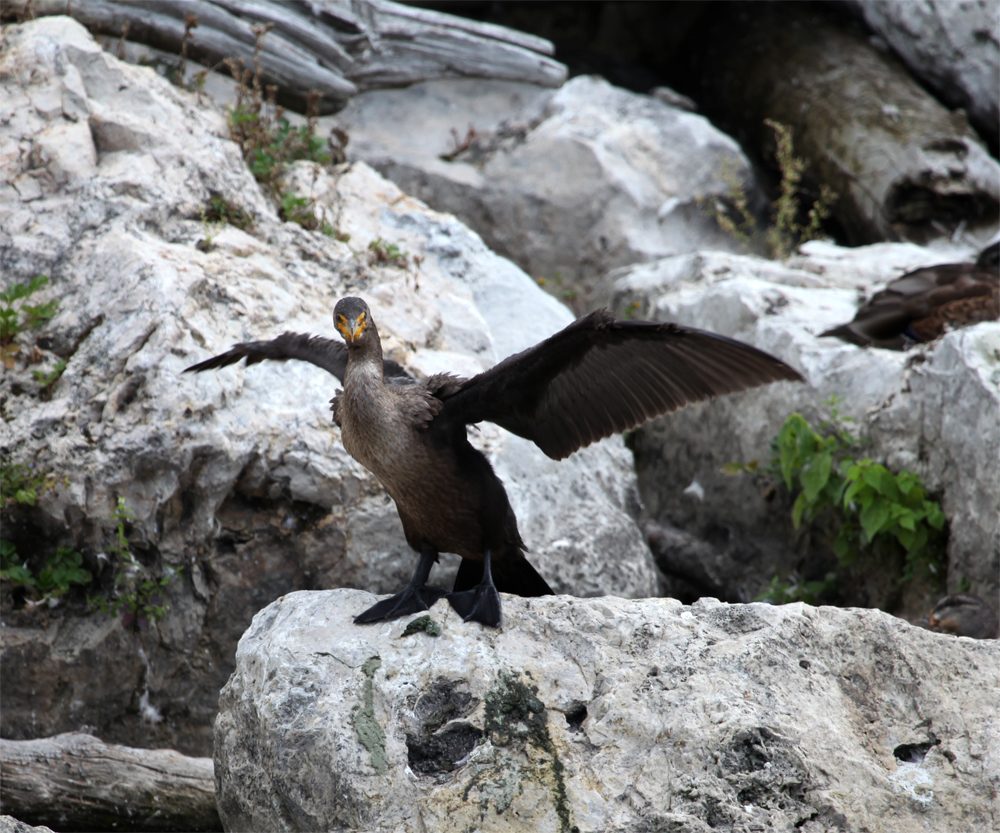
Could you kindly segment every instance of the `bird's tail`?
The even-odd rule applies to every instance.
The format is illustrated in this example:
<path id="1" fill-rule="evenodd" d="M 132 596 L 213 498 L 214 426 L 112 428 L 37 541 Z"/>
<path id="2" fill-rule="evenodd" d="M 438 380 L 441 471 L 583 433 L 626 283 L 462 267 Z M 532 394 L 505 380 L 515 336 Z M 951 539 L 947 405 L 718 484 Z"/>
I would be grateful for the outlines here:
<path id="1" fill-rule="evenodd" d="M 554 592 L 526 558 L 521 557 L 502 561 L 493 559 L 491 567 L 494 583 L 498 591 L 526 597 L 534 597 L 554 594 Z M 482 562 L 462 559 L 453 589 L 453 593 L 471 589 L 478 585 L 482 579 L 483 569 Z"/>

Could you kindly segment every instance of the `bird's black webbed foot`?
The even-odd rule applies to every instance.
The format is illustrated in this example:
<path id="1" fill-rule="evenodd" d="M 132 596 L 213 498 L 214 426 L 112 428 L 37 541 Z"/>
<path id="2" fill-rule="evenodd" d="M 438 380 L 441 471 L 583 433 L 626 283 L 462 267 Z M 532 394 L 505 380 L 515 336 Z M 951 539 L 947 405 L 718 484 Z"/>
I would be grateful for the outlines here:
<path id="1" fill-rule="evenodd" d="M 447 598 L 452 607 L 466 622 L 473 621 L 495 628 L 499 627 L 501 620 L 501 607 L 499 594 L 493 585 L 479 585 L 473 589 L 450 594 Z"/>
<path id="2" fill-rule="evenodd" d="M 437 558 L 437 552 L 430 547 L 421 552 L 417 567 L 409 584 L 404 590 L 388 599 L 382 600 L 355 617 L 354 623 L 362 624 L 393 619 L 403 616 L 428 610 L 441 598 L 449 594 L 443 589 L 426 585 L 430 571 Z"/>
<path id="3" fill-rule="evenodd" d="M 414 613 L 422 612 L 430 609 L 437 600 L 448 595 L 447 591 L 439 588 L 424 585 L 419 587 L 410 584 L 401 592 L 387 599 L 382 600 L 355 617 L 354 623 L 359 624 L 369 623 L 397 618 Z"/>
<path id="4" fill-rule="evenodd" d="M 489 627 L 498 628 L 501 622 L 501 604 L 499 594 L 493 582 L 490 565 L 490 555 L 488 549 L 484 555 L 484 569 L 483 578 L 480 584 L 469 590 L 454 592 L 447 596 L 449 602 L 454 610 L 467 622 L 471 621 L 478 622 Z"/>

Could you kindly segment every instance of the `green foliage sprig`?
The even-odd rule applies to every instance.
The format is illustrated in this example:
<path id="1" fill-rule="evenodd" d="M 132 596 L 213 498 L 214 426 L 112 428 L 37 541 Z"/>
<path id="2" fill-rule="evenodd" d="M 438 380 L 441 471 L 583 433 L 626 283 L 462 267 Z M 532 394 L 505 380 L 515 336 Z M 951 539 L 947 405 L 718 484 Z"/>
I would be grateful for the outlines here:
<path id="1" fill-rule="evenodd" d="M 55 485 L 57 479 L 42 469 L 36 468 L 35 464 L 5 464 L 0 466 L 0 509 L 4 509 L 11 503 L 34 505 L 39 496 L 47 489 Z"/>
<path id="2" fill-rule="evenodd" d="M 54 554 L 49 555 L 40 573 L 36 577 L 25 563 L 20 563 L 13 542 L 0 539 L 0 580 L 10 582 L 13 586 L 25 588 L 26 594 L 34 607 L 46 603 L 50 604 L 68 591 L 72 585 L 88 585 L 92 579 L 91 573 L 82 567 L 83 556 L 71 548 L 59 547 Z"/>
<path id="3" fill-rule="evenodd" d="M 7 368 L 14 367 L 14 356 L 20 348 L 15 342 L 16 337 L 25 330 L 40 327 L 56 314 L 58 300 L 54 299 L 42 304 L 28 305 L 23 302 L 50 282 L 46 275 L 40 275 L 33 278 L 26 284 L 18 283 L 0 292 L 0 357 Z"/>
<path id="4" fill-rule="evenodd" d="M 930 500 L 920 478 L 904 468 L 897 476 L 871 458 L 853 459 L 858 443 L 844 427 L 845 418 L 839 416 L 836 397 L 828 401 L 833 418 L 819 427 L 830 429 L 826 436 L 816 432 L 798 412 L 788 417 L 777 438 L 778 462 L 786 488 L 800 490 L 793 507 L 792 520 L 797 529 L 804 519 L 808 522 L 827 506 L 838 508 L 845 516 L 833 546 L 842 564 L 849 565 L 855 560 L 861 548 L 872 544 L 881 536 L 893 537 L 907 553 L 905 581 L 910 578 L 921 561 L 930 563 L 927 552 L 933 543 L 941 547 L 940 535 L 946 523 L 939 502 Z"/>
<path id="5" fill-rule="evenodd" d="M 284 110 L 276 104 L 278 88 L 274 86 L 263 87 L 260 56 L 264 40 L 274 24 L 252 26 L 256 41 L 253 59 L 254 71 L 245 70 L 239 60 L 229 59 L 225 61 L 237 83 L 237 101 L 229 113 L 230 136 L 238 145 L 251 173 L 279 205 L 279 212 L 283 220 L 294 222 L 309 230 L 319 230 L 324 234 L 346 242 L 349 236 L 340 234 L 332 225 L 317 218 L 309 201 L 284 187 L 280 179 L 290 162 L 304 160 L 324 165 L 345 161 L 344 147 L 348 140 L 347 134 L 336 128 L 328 142 L 317 136 L 316 105 L 323 95 L 314 91 L 308 95 L 306 105 L 307 122 L 295 128 L 284 115 Z"/>
<path id="6" fill-rule="evenodd" d="M 775 132 L 775 158 L 781 175 L 778 196 L 772 205 L 771 225 L 760 235 L 745 189 L 732 163 L 723 164 L 720 175 L 729 188 L 728 201 L 730 210 L 718 199 L 707 204 L 707 212 L 712 215 L 721 229 L 740 241 L 748 250 L 762 244 L 771 259 L 784 259 L 791 255 L 797 245 L 816 238 L 820 235 L 822 222 L 830 216 L 832 205 L 838 195 L 827 185 L 822 185 L 818 196 L 807 213 L 808 221 L 804 226 L 798 220 L 801 210 L 802 178 L 805 171 L 805 162 L 794 154 L 792 128 L 767 118 L 764 123 Z"/>
<path id="7" fill-rule="evenodd" d="M 945 516 L 938 502 L 931 499 L 918 476 L 907 470 L 894 474 L 870 457 L 858 458 L 861 444 L 846 427 L 851 418 L 839 415 L 837 396 L 826 402 L 832 417 L 815 430 L 799 412 L 789 415 L 773 443 L 774 456 L 770 467 L 795 496 L 791 518 L 796 529 L 815 520 L 826 509 L 834 511 L 840 523 L 833 547 L 842 568 L 852 565 L 863 554 L 887 546 L 900 546 L 906 554 L 901 582 L 908 582 L 923 568 L 939 581 L 943 574 L 947 539 Z M 776 578 L 760 599 L 788 602 L 790 596 L 807 601 L 836 586 L 836 574 L 828 574 L 824 580 L 791 587 Z M 754 464 L 726 468 L 728 473 L 757 468 Z"/>
<path id="8" fill-rule="evenodd" d="M 274 24 L 252 27 L 256 37 L 254 56 L 254 73 L 244 69 L 238 60 L 226 61 L 237 83 L 237 100 L 229 115 L 230 136 L 239 146 L 250 170 L 258 181 L 266 185 L 276 181 L 289 161 L 308 160 L 323 164 L 329 163 L 333 157 L 325 149 L 325 143 L 315 133 L 315 109 L 319 94 L 310 95 L 307 105 L 308 120 L 306 125 L 294 128 L 284 114 L 284 110 L 276 105 L 277 87 L 268 87 L 266 103 L 263 92 L 260 55 L 265 37 Z"/>
<path id="9" fill-rule="evenodd" d="M 803 227 L 797 220 L 800 210 L 799 197 L 802 175 L 805 169 L 805 161 L 794 155 L 792 128 L 767 118 L 764 123 L 775 131 L 776 147 L 775 155 L 781 174 L 778 197 L 774 204 L 774 217 L 772 226 L 767 230 L 765 237 L 771 257 L 778 259 L 787 258 L 794 250 L 796 243 L 815 239 L 819 234 L 822 221 L 830 215 L 830 206 L 838 195 L 826 185 L 821 186 L 819 198 L 814 202 L 808 213 L 809 223 Z"/>
<path id="10" fill-rule="evenodd" d="M 296 223 L 310 231 L 319 227 L 319 222 L 308 199 L 300 197 L 290 189 L 281 194 L 281 205 L 280 214 L 282 219 Z"/>
<path id="11" fill-rule="evenodd" d="M 407 253 L 401 250 L 397 244 L 387 242 L 380 237 L 371 241 L 368 248 L 370 253 L 370 259 L 373 264 L 390 265 L 406 268 L 408 261 L 408 257 Z"/>
<path id="12" fill-rule="evenodd" d="M 306 160 L 324 164 L 330 163 L 332 157 L 325 149 L 325 142 L 317 136 L 309 124 L 293 128 L 288 119 L 282 116 L 270 117 L 246 104 L 238 104 L 230 114 L 230 132 L 241 148 L 251 173 L 260 183 L 270 183 L 279 177 L 288 161 Z"/>
<path id="13" fill-rule="evenodd" d="M 200 211 L 203 223 L 226 223 L 240 229 L 245 230 L 254 225 L 254 218 L 248 211 L 218 195 L 210 197 Z"/>
<path id="14" fill-rule="evenodd" d="M 32 374 L 36 381 L 41 386 L 43 398 L 50 396 L 53 385 L 58 381 L 67 366 L 67 361 L 63 359 L 57 361 L 53 370 L 49 372 L 34 370 Z"/>
<path id="15" fill-rule="evenodd" d="M 126 506 L 123 497 L 119 497 L 113 517 L 116 521 L 115 544 L 107 548 L 108 552 L 116 556 L 117 566 L 115 581 L 115 594 L 113 598 L 101 596 L 89 598 L 90 607 L 119 617 L 123 627 L 136 631 L 145 630 L 150 621 L 161 621 L 166 615 L 169 605 L 163 601 L 162 591 L 182 573 L 183 567 L 165 566 L 163 575 L 158 578 L 151 575 L 148 569 L 138 561 L 132 553 L 125 529 L 126 522 L 135 517 Z"/>

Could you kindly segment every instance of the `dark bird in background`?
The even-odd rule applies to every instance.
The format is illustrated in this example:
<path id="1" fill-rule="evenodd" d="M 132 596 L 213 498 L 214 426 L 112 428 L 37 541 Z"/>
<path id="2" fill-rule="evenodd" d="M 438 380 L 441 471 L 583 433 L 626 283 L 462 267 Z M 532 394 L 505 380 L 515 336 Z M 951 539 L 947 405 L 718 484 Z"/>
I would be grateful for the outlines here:
<path id="1" fill-rule="evenodd" d="M 979 639 L 997 639 L 1000 634 L 1000 622 L 996 613 L 987 602 L 977 595 L 965 593 L 947 595 L 940 599 L 928 617 L 920 622 L 921 626 L 934 631 Z"/>
<path id="2" fill-rule="evenodd" d="M 851 322 L 826 331 L 820 336 L 835 336 L 859 346 L 870 346 L 902 350 L 915 343 L 932 341 L 953 328 L 1000 318 L 1000 241 L 985 248 L 974 263 L 946 264 L 923 268 L 908 273 L 890 283 L 859 310 Z"/>
<path id="3" fill-rule="evenodd" d="M 409 378 L 398 364 L 384 360 L 379 335 L 366 302 L 351 296 L 337 302 L 333 322 L 347 344 L 288 332 L 271 341 L 238 344 L 226 353 L 188 368 L 191 372 L 223 367 L 245 358 L 250 365 L 266 359 L 310 361 L 341 379 L 344 389 L 333 399 L 333 413 L 347 451 L 378 478 L 395 502 L 409 545 L 421 555 L 412 580 L 402 592 L 371 607 L 354 620 L 359 623 L 386 620 L 427 609 L 444 595 L 462 618 L 497 627 L 502 619 L 498 590 L 525 596 L 551 595 L 552 590 L 529 562 L 505 489 L 485 456 L 468 442 L 467 426 L 488 420 L 534 443 L 556 461 L 589 444 L 695 402 L 781 380 L 803 381 L 799 373 L 774 357 L 733 339 L 674 324 L 617 320 L 606 309 L 584 316 L 553 336 L 468 380 L 441 373 L 419 382 Z M 457 553 L 462 560 L 452 593 L 426 584 L 439 552 Z"/>

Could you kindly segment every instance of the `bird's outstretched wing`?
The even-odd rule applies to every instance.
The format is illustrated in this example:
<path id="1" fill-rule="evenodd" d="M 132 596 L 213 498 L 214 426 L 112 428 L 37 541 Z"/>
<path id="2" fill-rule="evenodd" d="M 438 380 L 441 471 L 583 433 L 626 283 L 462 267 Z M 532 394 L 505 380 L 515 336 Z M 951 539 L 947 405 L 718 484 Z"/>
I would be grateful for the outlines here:
<path id="1" fill-rule="evenodd" d="M 347 364 L 347 348 L 344 342 L 306 334 L 287 332 L 272 340 L 251 342 L 237 344 L 229 351 L 187 368 L 184 372 L 196 372 L 228 366 L 245 359 L 248 366 L 267 360 L 283 361 L 295 359 L 309 362 L 326 370 L 343 382 Z M 386 378 L 410 379 L 409 374 L 396 362 L 387 359 L 384 364 Z"/>
<path id="2" fill-rule="evenodd" d="M 457 390 L 444 397 L 444 418 L 468 424 L 488 420 L 536 443 L 549 457 L 560 460 L 578 449 L 610 435 L 635 428 L 650 419 L 691 403 L 781 380 L 803 381 L 799 373 L 773 356 L 733 339 L 674 324 L 616 320 L 611 312 L 604 309 L 583 317 L 538 345 L 506 359 L 489 370 L 464 382 Z"/>

